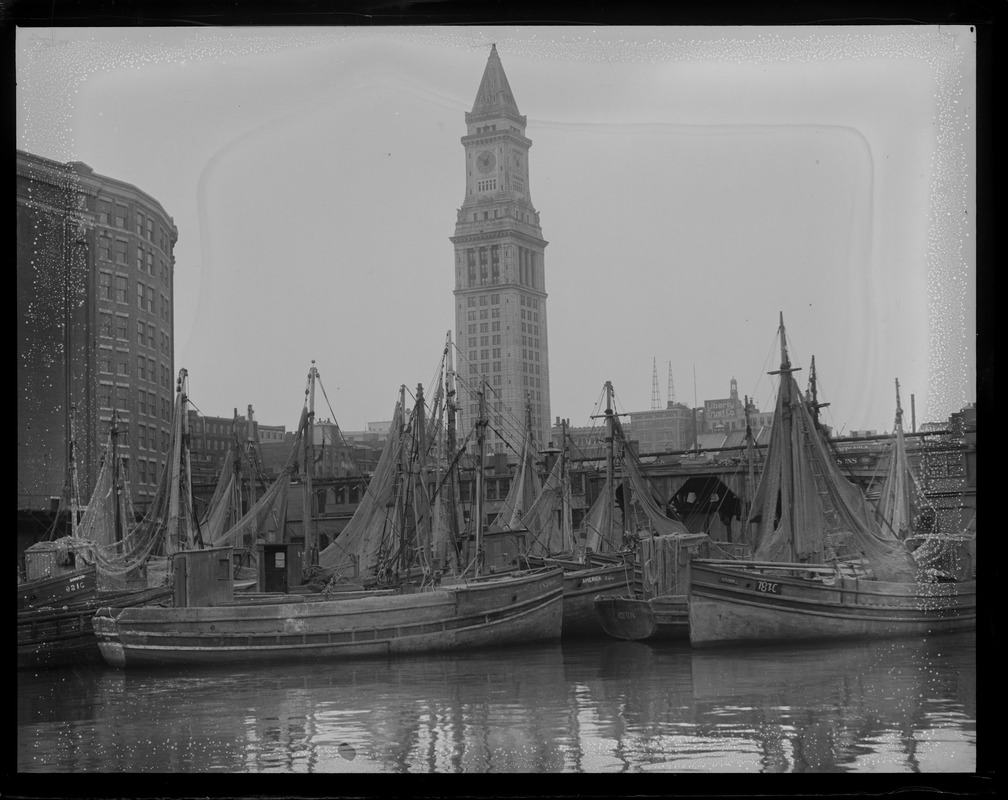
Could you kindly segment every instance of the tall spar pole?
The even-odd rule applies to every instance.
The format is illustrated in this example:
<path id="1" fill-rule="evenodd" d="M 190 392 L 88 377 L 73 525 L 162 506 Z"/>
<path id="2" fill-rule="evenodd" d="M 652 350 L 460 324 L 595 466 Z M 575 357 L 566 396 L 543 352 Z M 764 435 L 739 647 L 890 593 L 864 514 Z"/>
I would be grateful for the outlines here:
<path id="1" fill-rule="evenodd" d="M 451 331 L 447 333 L 445 352 L 446 356 L 446 389 L 445 393 L 447 417 L 447 451 L 445 459 L 447 465 L 453 464 L 455 458 L 457 445 L 456 420 L 456 392 L 455 377 Z M 451 469 L 451 474 L 448 481 L 449 528 L 453 557 L 457 552 L 459 533 L 462 528 L 459 521 L 460 508 L 458 502 L 459 493 L 457 469 Z"/>
<path id="2" fill-rule="evenodd" d="M 303 507 L 305 548 L 311 565 L 317 564 L 317 551 L 313 515 L 314 509 L 312 481 L 312 476 L 314 468 L 314 399 L 315 381 L 318 376 L 318 372 L 313 359 L 308 376 L 308 384 L 306 391 L 308 402 L 308 411 L 305 435 L 304 456 Z"/>
<path id="3" fill-rule="evenodd" d="M 482 574 L 483 558 L 483 516 L 484 494 L 484 461 L 485 429 L 487 425 L 485 398 L 485 375 L 481 379 L 478 395 L 479 409 L 479 417 L 476 424 L 478 451 L 478 459 L 476 467 L 476 486 L 477 490 L 476 503 L 476 552 L 475 573 L 477 577 Z"/>
<path id="4" fill-rule="evenodd" d="M 570 477 L 566 458 L 567 438 L 567 421 L 563 418 L 561 427 L 562 437 L 560 452 L 560 474 L 562 491 L 561 498 L 561 529 L 563 534 L 562 540 L 566 546 L 569 541 L 572 557 L 576 557 L 577 549 L 574 537 L 571 515 L 571 494 Z"/>
<path id="5" fill-rule="evenodd" d="M 609 526 L 607 539 L 610 547 L 615 550 L 613 534 L 614 530 L 615 502 L 614 463 L 614 427 L 613 390 L 611 381 L 606 381 L 605 387 L 606 391 L 606 407 L 605 414 L 607 425 L 607 435 L 606 482 L 608 494 Z"/>

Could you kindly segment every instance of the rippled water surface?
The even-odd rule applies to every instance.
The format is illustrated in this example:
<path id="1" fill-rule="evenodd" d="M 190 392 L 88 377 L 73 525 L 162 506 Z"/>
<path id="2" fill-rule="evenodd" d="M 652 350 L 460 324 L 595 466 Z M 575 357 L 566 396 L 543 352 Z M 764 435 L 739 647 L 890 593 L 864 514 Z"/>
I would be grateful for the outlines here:
<path id="1" fill-rule="evenodd" d="M 809 772 L 972 773 L 977 769 L 976 644 L 973 634 L 839 646 L 703 651 L 676 642 L 657 645 L 599 640 L 401 659 L 136 672 L 91 666 L 56 672 L 18 674 L 17 772 L 455 772 Z"/>

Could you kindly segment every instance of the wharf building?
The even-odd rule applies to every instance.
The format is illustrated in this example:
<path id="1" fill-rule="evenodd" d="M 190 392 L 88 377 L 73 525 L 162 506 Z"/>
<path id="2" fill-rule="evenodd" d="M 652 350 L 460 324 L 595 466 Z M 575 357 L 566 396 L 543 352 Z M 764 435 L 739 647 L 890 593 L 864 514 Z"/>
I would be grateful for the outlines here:
<path id="1" fill-rule="evenodd" d="M 550 439 L 550 404 L 547 299 L 544 264 L 545 241 L 542 236 L 539 215 L 531 200 L 529 154 L 532 142 L 526 135 L 526 117 L 520 114 L 494 44 L 488 59 L 472 110 L 464 115 L 468 133 L 460 139 L 465 151 L 465 198 L 458 213 L 453 237 L 455 281 L 455 342 L 458 355 L 456 363 L 460 432 L 469 430 L 479 415 L 477 395 L 482 376 L 486 378 L 487 452 L 508 454 L 512 459 L 526 424 L 526 403 L 530 409 L 535 446 L 542 449 Z"/>
<path id="2" fill-rule="evenodd" d="M 174 247 L 178 234 L 172 218 L 155 198 L 127 182 L 98 174 L 81 162 L 62 163 L 18 150 L 16 154 L 16 195 L 18 338 L 18 492 L 19 530 L 30 538 L 51 526 L 62 498 L 68 496 L 67 467 L 70 442 L 74 442 L 81 500 L 86 503 L 96 479 L 103 448 L 115 412 L 129 479 L 139 503 L 152 496 L 166 459 L 175 391 L 173 321 Z"/>

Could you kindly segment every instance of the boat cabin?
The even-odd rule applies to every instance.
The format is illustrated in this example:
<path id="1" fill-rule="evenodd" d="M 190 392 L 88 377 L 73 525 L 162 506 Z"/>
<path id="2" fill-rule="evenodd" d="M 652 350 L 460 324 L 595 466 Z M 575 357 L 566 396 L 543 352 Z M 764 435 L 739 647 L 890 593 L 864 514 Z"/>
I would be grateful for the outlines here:
<path id="1" fill-rule="evenodd" d="M 174 606 L 178 608 L 185 607 L 202 607 L 231 602 L 234 594 L 233 587 L 232 547 L 223 547 L 181 551 L 172 555 L 172 568 L 174 583 Z"/>
<path id="2" fill-rule="evenodd" d="M 258 543 L 257 548 L 257 557 L 258 571 L 257 590 L 261 592 L 274 592 L 287 594 L 300 585 L 302 581 L 303 558 L 304 546 L 303 541 L 294 540 L 280 543 Z"/>

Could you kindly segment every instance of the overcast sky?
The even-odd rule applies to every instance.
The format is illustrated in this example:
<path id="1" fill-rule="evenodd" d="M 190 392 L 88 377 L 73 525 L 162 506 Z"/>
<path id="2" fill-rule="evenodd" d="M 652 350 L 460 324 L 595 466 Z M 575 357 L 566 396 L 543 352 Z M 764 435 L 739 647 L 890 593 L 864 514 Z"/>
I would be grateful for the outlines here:
<path id="1" fill-rule="evenodd" d="M 20 28 L 17 37 L 17 147 L 55 160 L 82 160 L 97 172 L 135 185 L 159 201 L 178 226 L 175 272 L 175 367 L 189 370 L 191 399 L 204 414 L 227 416 L 251 403 L 260 423 L 296 426 L 312 359 L 326 389 L 315 410 L 351 431 L 390 417 L 400 385 L 430 384 L 453 320 L 453 232 L 465 185 L 461 136 L 494 41 L 520 111 L 528 117 L 530 196 L 541 216 L 548 298 L 551 413 L 587 425 L 606 379 L 613 382 L 620 412 L 650 409 L 655 362 L 663 407 L 672 370 L 676 401 L 727 398 L 731 379 L 765 411 L 773 406 L 778 314 L 783 312 L 800 386 L 814 355 L 826 420 L 838 430 L 892 429 L 897 377 L 906 410 L 914 394 L 917 423 L 943 420 L 975 398 L 975 34 L 966 26 L 723 28 Z"/>

